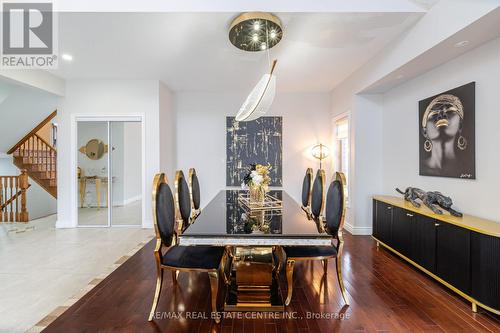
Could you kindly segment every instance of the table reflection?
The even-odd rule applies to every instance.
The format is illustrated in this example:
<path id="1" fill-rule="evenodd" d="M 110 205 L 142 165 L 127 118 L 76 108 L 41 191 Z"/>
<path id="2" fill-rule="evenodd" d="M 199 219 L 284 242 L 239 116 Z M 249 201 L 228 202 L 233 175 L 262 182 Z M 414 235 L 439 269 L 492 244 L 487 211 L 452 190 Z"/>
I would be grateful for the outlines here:
<path id="1" fill-rule="evenodd" d="M 258 211 L 250 210 L 238 201 L 238 197 L 242 191 L 228 191 L 226 195 L 226 230 L 227 234 L 282 234 L 282 223 L 283 219 L 282 210 L 275 209 Z M 282 191 L 270 191 L 270 195 L 282 201 Z"/>

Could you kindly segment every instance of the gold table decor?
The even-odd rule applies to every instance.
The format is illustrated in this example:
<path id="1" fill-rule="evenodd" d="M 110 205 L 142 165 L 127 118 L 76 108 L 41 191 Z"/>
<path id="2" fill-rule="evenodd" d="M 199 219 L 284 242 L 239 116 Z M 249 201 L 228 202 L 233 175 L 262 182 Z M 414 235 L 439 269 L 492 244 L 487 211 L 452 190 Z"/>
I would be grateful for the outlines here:
<path id="1" fill-rule="evenodd" d="M 260 202 L 255 201 L 251 199 L 251 194 L 247 192 L 239 193 L 238 200 L 239 202 L 248 209 L 252 211 L 261 210 L 261 211 L 268 210 L 281 210 L 283 206 L 282 205 L 282 201 L 271 195 L 267 193 L 264 194 L 264 200 Z"/>

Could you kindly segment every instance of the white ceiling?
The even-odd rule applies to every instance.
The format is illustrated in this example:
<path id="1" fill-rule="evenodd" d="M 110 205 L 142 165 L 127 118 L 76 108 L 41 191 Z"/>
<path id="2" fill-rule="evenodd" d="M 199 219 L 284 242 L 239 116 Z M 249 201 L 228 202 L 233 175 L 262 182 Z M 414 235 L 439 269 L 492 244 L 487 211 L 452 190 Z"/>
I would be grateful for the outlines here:
<path id="1" fill-rule="evenodd" d="M 250 53 L 239 50 L 229 42 L 227 33 L 230 22 L 238 13 L 59 13 L 59 53 L 70 53 L 74 59 L 70 64 L 60 60 L 60 68 L 52 73 L 67 79 L 160 79 L 174 91 L 201 91 L 214 92 L 248 90 L 267 69 L 267 52 Z M 282 42 L 272 49 L 270 57 L 278 59 L 277 74 L 278 90 L 284 92 L 319 92 L 331 90 L 376 53 L 382 50 L 386 45 L 411 27 L 425 13 L 419 12 L 373 13 L 276 13 L 284 25 L 284 36 Z M 416 0 L 419 5 L 429 5 L 436 1 Z"/>

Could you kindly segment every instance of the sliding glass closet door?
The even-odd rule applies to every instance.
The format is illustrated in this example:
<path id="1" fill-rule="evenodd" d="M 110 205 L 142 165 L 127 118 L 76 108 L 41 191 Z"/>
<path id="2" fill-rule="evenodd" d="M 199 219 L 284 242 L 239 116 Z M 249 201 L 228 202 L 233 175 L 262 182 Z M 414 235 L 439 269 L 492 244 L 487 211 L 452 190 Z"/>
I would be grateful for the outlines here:
<path id="1" fill-rule="evenodd" d="M 84 227 L 135 226 L 141 226 L 142 222 L 142 123 L 138 121 L 77 121 L 78 165 L 78 226 Z"/>
<path id="2" fill-rule="evenodd" d="M 78 226 L 109 226 L 108 193 L 108 178 L 109 168 L 108 149 L 109 145 L 108 126 L 108 122 L 104 121 L 86 121 L 77 123 L 77 137 L 78 157 L 77 161 L 78 165 L 77 170 L 78 198 Z"/>
<path id="3" fill-rule="evenodd" d="M 141 137 L 142 135 L 141 122 L 110 122 L 110 136 L 111 144 L 113 148 L 111 154 L 111 191 L 112 195 L 111 216 L 111 225 L 116 226 L 137 226 L 141 225 L 142 210 L 142 152 Z"/>

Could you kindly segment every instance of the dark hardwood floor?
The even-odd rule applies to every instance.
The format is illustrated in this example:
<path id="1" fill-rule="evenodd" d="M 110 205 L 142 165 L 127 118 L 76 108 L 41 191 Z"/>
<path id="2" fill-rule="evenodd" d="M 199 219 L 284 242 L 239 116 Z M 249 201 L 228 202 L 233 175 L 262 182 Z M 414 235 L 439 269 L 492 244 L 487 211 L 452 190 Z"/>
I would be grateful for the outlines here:
<path id="1" fill-rule="evenodd" d="M 294 296 L 287 312 L 298 319 L 268 318 L 263 319 L 241 318 L 223 319 L 219 325 L 211 320 L 195 319 L 180 319 L 159 319 L 150 324 L 147 320 L 154 291 L 156 275 L 153 254 L 153 242 L 149 243 L 46 328 L 45 332 L 243 332 L 265 333 L 270 332 L 371 332 L 380 331 L 405 332 L 500 332 L 500 319 L 478 308 L 479 313 L 472 313 L 469 303 L 386 250 L 376 248 L 374 240 L 367 236 L 351 236 L 346 234 L 343 261 L 343 274 L 351 305 L 347 307 L 343 305 L 335 272 L 334 263 L 330 261 L 329 274 L 324 277 L 321 262 L 296 263 L 294 279 Z M 180 273 L 178 285 L 173 287 L 170 275 L 166 274 L 158 311 L 165 313 L 180 311 L 200 312 L 199 315 L 210 315 L 210 287 L 207 274 L 195 273 Z M 321 313 L 340 316 L 344 319 L 323 319 L 307 318 L 307 313 Z M 286 293 L 286 281 L 282 275 L 281 284 L 283 293 Z"/>

